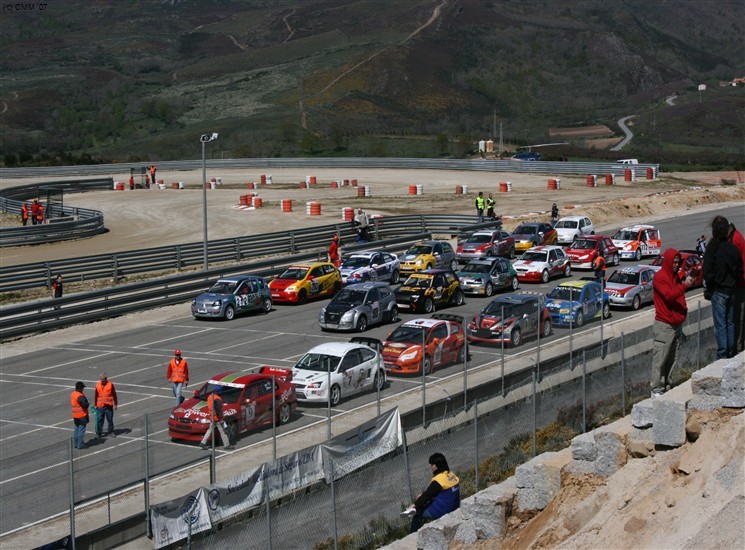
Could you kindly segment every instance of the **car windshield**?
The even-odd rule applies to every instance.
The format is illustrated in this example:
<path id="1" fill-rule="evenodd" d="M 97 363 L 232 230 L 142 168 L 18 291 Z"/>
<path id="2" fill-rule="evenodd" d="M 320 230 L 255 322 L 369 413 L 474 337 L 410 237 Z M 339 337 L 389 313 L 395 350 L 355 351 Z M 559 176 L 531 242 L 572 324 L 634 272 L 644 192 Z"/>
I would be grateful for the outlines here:
<path id="1" fill-rule="evenodd" d="M 305 278 L 308 268 L 302 267 L 290 267 L 282 273 L 279 277 L 279 279 L 301 280 Z"/>
<path id="2" fill-rule="evenodd" d="M 560 286 L 553 289 L 548 296 L 549 299 L 561 300 L 566 301 L 579 301 L 581 294 L 581 289 Z"/>
<path id="3" fill-rule="evenodd" d="M 635 285 L 639 285 L 639 272 L 626 272 L 617 270 L 609 277 L 608 282 L 613 283 Z"/>
<path id="4" fill-rule="evenodd" d="M 558 221 L 555 227 L 558 229 L 562 228 L 575 229 L 578 227 L 578 222 L 575 220 L 561 220 L 559 221 Z"/>
<path id="5" fill-rule="evenodd" d="M 620 230 L 614 235 L 613 239 L 615 240 L 632 241 L 637 239 L 638 233 L 635 231 L 628 231 Z"/>
<path id="6" fill-rule="evenodd" d="M 408 249 L 406 253 L 408 255 L 417 255 L 432 254 L 432 247 L 428 245 L 414 245 Z"/>
<path id="7" fill-rule="evenodd" d="M 466 264 L 461 270 L 461 272 L 470 273 L 487 273 L 490 271 L 491 265 L 487 264 L 483 264 L 479 263 L 480 264 Z"/>
<path id="8" fill-rule="evenodd" d="M 334 372 L 337 368 L 341 358 L 337 356 L 317 353 L 306 353 L 296 364 L 293 368 L 322 372 Z"/>
<path id="9" fill-rule="evenodd" d="M 658 255 L 651 264 L 653 266 L 662 266 L 664 261 L 664 255 L 662 254 Z"/>
<path id="10" fill-rule="evenodd" d="M 513 234 L 526 235 L 532 235 L 536 234 L 537 227 L 535 226 L 531 226 L 521 225 L 513 232 Z"/>
<path id="11" fill-rule="evenodd" d="M 530 261 L 547 262 L 547 252 L 535 251 L 527 251 L 521 256 L 520 260 L 525 261 Z"/>
<path id="12" fill-rule="evenodd" d="M 198 400 L 206 401 L 212 392 L 213 394 L 215 387 L 221 387 L 220 396 L 223 402 L 224 403 L 233 403 L 237 402 L 244 388 L 240 387 L 219 386 L 218 384 L 208 383 L 198 390 L 195 396 Z"/>
<path id="13" fill-rule="evenodd" d="M 430 277 L 414 276 L 409 276 L 403 284 L 403 286 L 417 287 L 424 288 L 429 288 L 432 280 L 432 278 Z"/>
<path id="14" fill-rule="evenodd" d="M 346 259 L 343 263 L 342 268 L 357 268 L 361 267 L 368 266 L 369 262 L 369 258 L 365 257 L 357 257 L 353 256 Z"/>
<path id="15" fill-rule="evenodd" d="M 414 343 L 414 344 L 419 343 L 421 344 L 423 331 L 426 331 L 426 328 L 414 326 L 410 326 L 402 325 L 397 328 L 388 336 L 387 341 L 391 342 Z"/>
<path id="16" fill-rule="evenodd" d="M 346 288 L 340 291 L 332 301 L 335 304 L 344 304 L 353 307 L 363 304 L 366 295 L 366 291 Z"/>
<path id="17" fill-rule="evenodd" d="M 485 243 L 489 243 L 491 240 L 491 235 L 487 234 L 474 234 L 469 237 L 466 242 L 469 243 L 474 243 L 478 244 Z"/>
<path id="18" fill-rule="evenodd" d="M 503 302 L 495 301 L 490 303 L 487 307 L 483 309 L 482 314 L 497 317 L 501 317 L 502 313 L 502 309 L 504 308 L 505 317 L 509 318 L 512 314 L 512 310 L 513 310 L 515 306 L 511 304 L 506 304 Z"/>
<path id="19" fill-rule="evenodd" d="M 591 240 L 587 239 L 577 239 L 571 244 L 570 248 L 577 250 L 577 249 L 584 250 L 591 250 L 595 249 L 596 241 Z"/>
<path id="20" fill-rule="evenodd" d="M 233 281 L 217 281 L 208 291 L 209 293 L 220 294 L 232 294 L 235 290 L 238 284 L 237 282 Z"/>

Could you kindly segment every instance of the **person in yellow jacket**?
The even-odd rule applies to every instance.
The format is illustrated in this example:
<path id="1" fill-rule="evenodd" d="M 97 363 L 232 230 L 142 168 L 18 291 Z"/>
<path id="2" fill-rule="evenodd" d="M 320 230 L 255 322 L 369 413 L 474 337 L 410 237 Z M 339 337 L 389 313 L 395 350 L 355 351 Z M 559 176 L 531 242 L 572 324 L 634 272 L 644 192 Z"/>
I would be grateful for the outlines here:
<path id="1" fill-rule="evenodd" d="M 75 390 L 71 394 L 71 402 L 72 416 L 74 423 L 74 431 L 73 440 L 75 449 L 85 449 L 84 436 L 86 428 L 89 421 L 89 413 L 88 415 L 89 403 L 83 392 L 85 385 L 82 381 L 78 381 L 75 386 Z"/>
<path id="2" fill-rule="evenodd" d="M 118 407 L 118 398 L 113 383 L 108 381 L 107 374 L 103 373 L 95 387 L 94 400 L 96 411 L 96 433 L 98 438 L 103 437 L 104 418 L 107 422 L 108 428 L 106 435 L 117 436 L 114 430 L 113 413 Z"/>
<path id="3" fill-rule="evenodd" d="M 409 511 L 413 510 L 414 514 L 411 521 L 410 534 L 418 531 L 426 520 L 432 520 L 437 519 L 459 508 L 460 504 L 460 488 L 458 476 L 451 472 L 445 456 L 441 453 L 435 453 L 428 457 L 433 476 L 429 485 L 417 498 L 412 506 L 410 506 Z"/>

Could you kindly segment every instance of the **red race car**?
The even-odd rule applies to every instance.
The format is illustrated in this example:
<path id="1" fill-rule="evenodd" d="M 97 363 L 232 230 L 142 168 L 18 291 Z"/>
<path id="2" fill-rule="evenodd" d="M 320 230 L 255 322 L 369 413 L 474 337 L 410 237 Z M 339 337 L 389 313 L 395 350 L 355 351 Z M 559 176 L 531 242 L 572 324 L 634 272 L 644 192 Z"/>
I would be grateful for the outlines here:
<path id="1" fill-rule="evenodd" d="M 695 250 L 682 250 L 678 251 L 681 256 L 681 262 L 678 274 L 681 279 L 685 279 L 689 275 L 694 279 L 694 283 L 691 288 L 699 287 L 703 285 L 703 261 Z M 663 264 L 663 252 L 652 262 L 651 266 L 655 271 L 659 271 Z"/>
<path id="2" fill-rule="evenodd" d="M 617 247 L 609 237 L 596 235 L 578 237 L 570 246 L 565 248 L 566 254 L 569 258 L 572 268 L 577 269 L 593 269 L 593 263 L 597 256 L 602 253 L 606 264 L 610 266 L 616 266 L 620 264 L 620 257 Z"/>
<path id="3" fill-rule="evenodd" d="M 231 371 L 220 374 L 211 379 L 195 392 L 193 397 L 185 401 L 171 412 L 168 422 L 168 433 L 171 438 L 195 441 L 201 441 L 210 424 L 210 417 L 208 412 L 207 399 L 216 387 L 221 387 L 224 417 L 227 427 L 226 431 L 231 443 L 236 441 L 240 433 L 272 423 L 272 394 L 274 394 L 275 421 L 277 425 L 288 422 L 298 406 L 294 387 L 291 383 L 292 370 L 265 366 L 257 372 L 249 371 Z M 276 382 L 276 390 L 272 391 L 272 379 Z"/>

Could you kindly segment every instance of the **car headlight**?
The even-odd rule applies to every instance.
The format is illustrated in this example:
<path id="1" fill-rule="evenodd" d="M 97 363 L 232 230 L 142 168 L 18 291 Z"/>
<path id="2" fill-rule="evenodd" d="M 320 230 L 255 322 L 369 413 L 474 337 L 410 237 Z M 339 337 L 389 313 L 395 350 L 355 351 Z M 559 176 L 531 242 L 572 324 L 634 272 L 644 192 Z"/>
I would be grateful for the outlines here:
<path id="1" fill-rule="evenodd" d="M 292 293 L 296 292 L 297 291 L 297 287 L 294 285 L 290 285 L 292 286 L 288 286 L 285 290 L 285 292 Z"/>
<path id="2" fill-rule="evenodd" d="M 413 294 L 412 296 L 411 294 L 411 299 L 416 300 L 418 300 L 420 296 L 419 294 Z"/>
<path id="3" fill-rule="evenodd" d="M 222 300 L 217 300 L 212 303 L 212 307 L 220 307 L 222 302 L 220 301 Z"/>
<path id="4" fill-rule="evenodd" d="M 419 266 L 423 264 L 423 260 L 420 259 L 415 262 L 415 265 Z"/>
<path id="5" fill-rule="evenodd" d="M 419 355 L 419 350 L 418 348 L 414 348 L 410 350 L 405 352 L 400 355 L 400 359 L 406 361 L 414 359 Z"/>
<path id="6" fill-rule="evenodd" d="M 201 424 L 208 424 L 210 423 L 210 419 L 208 418 L 199 418 L 198 423 Z"/>
<path id="7" fill-rule="evenodd" d="M 324 320 L 325 312 L 326 311 L 325 308 L 323 308 L 320 310 L 319 317 L 319 321 L 323 321 Z"/>
<path id="8" fill-rule="evenodd" d="M 628 244 L 624 246 L 624 250 L 625 250 L 629 251 L 632 250 L 632 245 L 630 244 Z"/>
<path id="9" fill-rule="evenodd" d="M 354 316 L 354 310 L 349 310 L 342 315 L 341 320 L 342 321 L 349 321 L 353 320 Z"/>
<path id="10" fill-rule="evenodd" d="M 323 383 L 324 382 L 318 381 L 316 382 L 314 382 L 307 385 L 307 388 L 312 389 L 319 389 L 322 387 Z"/>
<path id="11" fill-rule="evenodd" d="M 196 306 L 196 300 L 192 300 L 191 304 L 192 306 Z"/>
<path id="12" fill-rule="evenodd" d="M 175 420 L 176 418 L 176 417 L 172 412 L 169 416 L 169 418 Z"/>

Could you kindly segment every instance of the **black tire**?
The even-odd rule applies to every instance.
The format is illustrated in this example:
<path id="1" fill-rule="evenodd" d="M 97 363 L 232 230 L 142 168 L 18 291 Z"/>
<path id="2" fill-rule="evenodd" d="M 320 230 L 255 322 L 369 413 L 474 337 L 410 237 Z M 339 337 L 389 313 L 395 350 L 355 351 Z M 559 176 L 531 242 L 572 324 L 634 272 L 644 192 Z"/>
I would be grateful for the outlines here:
<path id="1" fill-rule="evenodd" d="M 638 247 L 636 250 L 635 255 L 635 259 L 636 261 L 640 261 L 642 258 L 642 254 L 641 247 Z"/>
<path id="2" fill-rule="evenodd" d="M 278 412 L 277 425 L 286 424 L 290 420 L 292 412 L 289 404 L 285 403 L 286 404 L 281 405 Z"/>
<path id="3" fill-rule="evenodd" d="M 511 259 L 515 259 L 516 255 L 514 246 L 513 248 L 512 246 L 509 253 L 509 258 Z"/>
<path id="4" fill-rule="evenodd" d="M 308 299 L 307 294 L 307 292 L 303 289 L 302 288 L 298 294 L 298 302 L 297 300 L 298 305 L 302 305 L 307 303 Z"/>
<path id="5" fill-rule="evenodd" d="M 235 315 L 235 310 L 232 305 L 227 305 L 223 316 L 224 320 L 229 321 L 234 319 Z"/>
<path id="6" fill-rule="evenodd" d="M 494 253 L 492 249 L 488 249 L 490 250 L 487 250 L 486 255 L 487 258 L 490 258 L 494 256 Z"/>
<path id="7" fill-rule="evenodd" d="M 491 282 L 487 282 L 485 286 L 485 294 L 487 297 L 491 297 L 493 295 L 494 291 L 494 290 L 493 286 Z"/>
<path id="8" fill-rule="evenodd" d="M 464 363 L 465 359 L 465 355 L 466 347 L 465 345 L 461 345 L 460 349 L 459 347 L 457 358 L 455 363 L 460 364 Z"/>
<path id="9" fill-rule="evenodd" d="M 424 312 L 428 314 L 433 313 L 435 309 L 433 300 L 431 298 L 427 297 L 424 302 L 423 308 Z"/>
<path id="10" fill-rule="evenodd" d="M 432 265 L 430 264 L 426 264 L 424 268 L 424 271 L 431 269 L 432 269 Z"/>
<path id="11" fill-rule="evenodd" d="M 374 382 L 373 387 L 374 391 L 382 391 L 385 385 L 385 377 L 379 372 L 377 372 L 374 378 Z"/>
<path id="12" fill-rule="evenodd" d="M 270 312 L 273 306 L 272 301 L 270 298 L 265 298 L 262 303 L 262 312 L 266 314 Z"/>
<path id="13" fill-rule="evenodd" d="M 620 265 L 620 257 L 618 253 L 615 253 L 613 257 L 612 264 L 613 266 L 617 266 Z"/>
<path id="14" fill-rule="evenodd" d="M 365 315 L 361 315 L 358 320 L 355 329 L 358 332 L 364 332 L 367 328 L 367 320 Z"/>
<path id="15" fill-rule="evenodd" d="M 394 305 L 391 310 L 389 317 L 389 321 L 390 323 L 394 323 L 398 322 L 399 319 L 398 310 L 397 306 Z"/>
<path id="16" fill-rule="evenodd" d="M 519 287 L 519 281 L 517 276 L 515 276 L 511 284 L 511 287 L 513 291 L 518 289 Z"/>
<path id="17" fill-rule="evenodd" d="M 549 274 L 547 270 L 544 270 L 541 275 L 541 282 L 544 284 L 548 283 L 550 278 Z"/>
<path id="18" fill-rule="evenodd" d="M 391 285 L 396 284 L 400 281 L 400 274 L 398 270 L 394 270 L 392 274 L 391 275 L 390 283 Z"/>
<path id="19" fill-rule="evenodd" d="M 457 306 L 461 306 L 464 302 L 464 297 L 463 292 L 459 289 L 455 291 L 453 296 L 451 300 L 452 305 Z"/>
<path id="20" fill-rule="evenodd" d="M 338 385 L 334 384 L 331 388 L 331 407 L 335 407 L 340 403 L 341 399 L 341 391 Z"/>
<path id="21" fill-rule="evenodd" d="M 229 442 L 223 442 L 223 446 L 233 445 L 237 442 L 238 438 L 238 425 L 236 421 L 227 421 L 226 436 L 227 434 Z"/>
<path id="22" fill-rule="evenodd" d="M 522 339 L 521 330 L 517 328 L 512 330 L 510 337 L 510 343 L 513 348 L 518 347 L 522 343 Z"/>
<path id="23" fill-rule="evenodd" d="M 631 309 L 635 311 L 641 308 L 641 299 L 640 295 L 637 294 L 632 300 Z"/>
<path id="24" fill-rule="evenodd" d="M 451 270 L 453 271 L 457 271 L 458 269 L 458 264 L 456 259 L 452 259 L 449 265 Z"/>
<path id="25" fill-rule="evenodd" d="M 424 362 L 424 374 L 429 376 L 432 372 L 432 365 L 431 358 L 427 355 L 425 355 Z"/>
<path id="26" fill-rule="evenodd" d="M 564 271 L 564 275 L 568 278 L 571 277 L 571 266 L 568 262 Z"/>
<path id="27" fill-rule="evenodd" d="M 584 323 L 584 316 L 582 311 L 578 311 L 577 314 L 576 320 L 574 326 L 577 327 L 582 327 Z"/>
<path id="28" fill-rule="evenodd" d="M 602 319 L 606 319 L 610 318 L 611 315 L 609 303 L 605 303 L 603 304 L 602 313 Z"/>

